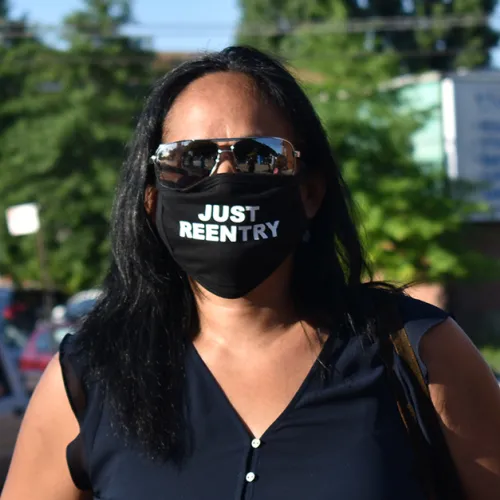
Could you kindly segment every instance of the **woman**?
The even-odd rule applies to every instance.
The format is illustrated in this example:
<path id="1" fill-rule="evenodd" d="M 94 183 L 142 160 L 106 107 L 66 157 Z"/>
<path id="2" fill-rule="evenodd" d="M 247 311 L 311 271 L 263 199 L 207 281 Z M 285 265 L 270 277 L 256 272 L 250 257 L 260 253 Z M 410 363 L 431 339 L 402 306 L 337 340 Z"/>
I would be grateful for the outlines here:
<path id="1" fill-rule="evenodd" d="M 491 372 L 463 332 L 444 312 L 385 287 L 361 284 L 367 267 L 351 215 L 348 194 L 317 116 L 298 84 L 280 64 L 254 49 L 235 47 L 183 64 L 159 81 L 145 105 L 124 170 L 114 209 L 112 266 L 100 301 L 76 337 L 67 337 L 44 375 L 27 411 L 2 499 L 68 500 L 80 498 L 121 499 L 279 499 L 426 499 L 415 468 L 415 454 L 400 417 L 380 348 L 391 318 L 401 315 L 428 380 L 430 393 L 467 498 L 478 500 L 500 498 L 500 394 Z M 278 161 L 287 165 L 278 175 L 269 174 L 268 166 Z M 254 173 L 248 173 L 248 158 L 257 155 Z"/>

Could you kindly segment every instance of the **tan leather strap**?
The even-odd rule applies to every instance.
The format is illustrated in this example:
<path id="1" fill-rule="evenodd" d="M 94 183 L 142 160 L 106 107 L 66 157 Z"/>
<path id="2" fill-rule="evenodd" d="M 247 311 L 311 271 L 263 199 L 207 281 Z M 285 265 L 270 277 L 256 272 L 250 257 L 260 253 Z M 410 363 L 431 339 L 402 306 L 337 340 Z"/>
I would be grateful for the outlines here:
<path id="1" fill-rule="evenodd" d="M 421 369 L 405 329 L 402 328 L 390 335 L 390 340 L 393 346 L 396 355 L 402 359 L 411 371 L 425 395 L 430 400 L 430 394 Z M 419 428 L 416 412 L 412 404 L 404 398 L 406 405 L 397 397 L 397 404 L 400 415 L 414 446 L 416 454 L 420 455 L 422 451 L 416 439 L 415 432 L 420 433 Z M 421 478 L 424 482 L 429 500 L 437 500 L 438 498 L 428 469 L 429 465 L 425 457 L 419 455 L 419 462 Z"/>
<path id="2" fill-rule="evenodd" d="M 406 330 L 403 328 L 391 335 L 391 340 L 397 354 L 401 358 L 402 358 L 415 376 L 421 388 L 430 399 L 430 393 L 419 363 L 416 356 L 407 334 Z"/>

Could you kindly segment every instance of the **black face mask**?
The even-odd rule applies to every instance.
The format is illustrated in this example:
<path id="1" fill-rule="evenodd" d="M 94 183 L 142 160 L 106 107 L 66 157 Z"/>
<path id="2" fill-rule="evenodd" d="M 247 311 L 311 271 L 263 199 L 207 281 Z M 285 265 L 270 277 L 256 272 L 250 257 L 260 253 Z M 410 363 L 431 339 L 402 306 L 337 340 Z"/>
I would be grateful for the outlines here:
<path id="1" fill-rule="evenodd" d="M 180 267 L 192 278 L 209 291 L 223 298 L 238 298 L 247 294 L 273 273 L 294 250 L 302 238 L 307 226 L 307 219 L 300 196 L 299 183 L 296 177 L 226 174 L 218 174 L 204 180 L 186 191 L 174 191 L 158 185 L 158 197 L 156 219 L 158 233 Z"/>

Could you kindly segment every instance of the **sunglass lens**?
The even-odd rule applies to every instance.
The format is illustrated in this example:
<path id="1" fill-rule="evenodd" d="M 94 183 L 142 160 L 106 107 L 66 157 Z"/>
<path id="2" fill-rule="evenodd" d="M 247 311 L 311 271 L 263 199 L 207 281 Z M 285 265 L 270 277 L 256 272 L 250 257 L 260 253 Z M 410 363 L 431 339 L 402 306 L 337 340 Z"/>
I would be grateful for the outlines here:
<path id="1" fill-rule="evenodd" d="M 183 168 L 188 169 L 194 174 L 200 177 L 204 177 L 211 174 L 210 173 L 215 165 L 218 153 L 218 148 L 215 143 L 208 141 L 194 141 L 186 147 L 182 156 Z"/>
<path id="2" fill-rule="evenodd" d="M 179 189 L 190 187 L 205 177 L 209 176 L 215 164 L 217 156 L 217 145 L 208 141 L 185 141 L 185 142 L 166 145 L 158 152 L 157 156 L 156 167 L 158 176 L 161 183 L 166 186 Z"/>
<path id="3" fill-rule="evenodd" d="M 201 180 L 213 174 L 218 161 L 219 145 L 211 140 L 194 140 L 160 145 L 153 159 L 159 183 L 174 189 L 184 189 L 192 186 Z M 287 141 L 279 138 L 269 137 L 261 137 L 257 138 L 246 138 L 235 140 L 231 149 L 234 155 L 235 171 L 242 173 L 293 175 L 295 168 L 295 154 L 292 145 Z M 229 151 L 228 147 L 223 147 L 222 151 Z"/>
<path id="4" fill-rule="evenodd" d="M 286 174 L 289 166 L 293 165 L 293 158 L 288 160 L 288 154 L 293 155 L 291 148 L 286 148 L 287 144 L 283 140 L 274 138 L 257 138 L 253 139 L 244 139 L 237 142 L 234 147 L 234 152 L 239 171 L 247 173 L 270 174 Z"/>

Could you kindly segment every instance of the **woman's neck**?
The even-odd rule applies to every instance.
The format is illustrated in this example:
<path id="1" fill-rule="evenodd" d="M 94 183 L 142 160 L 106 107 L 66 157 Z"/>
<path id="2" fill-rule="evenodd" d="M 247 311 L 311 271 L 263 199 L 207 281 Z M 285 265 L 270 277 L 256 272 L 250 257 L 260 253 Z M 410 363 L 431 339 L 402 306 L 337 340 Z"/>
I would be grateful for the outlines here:
<path id="1" fill-rule="evenodd" d="M 200 332 L 195 342 L 206 342 L 218 344 L 222 347 L 242 349 L 268 346 L 296 327 L 300 319 L 296 314 L 290 290 L 291 263 L 286 262 L 262 284 L 246 296 L 238 299 L 225 299 L 218 297 L 203 289 L 195 291 L 200 324 Z"/>

